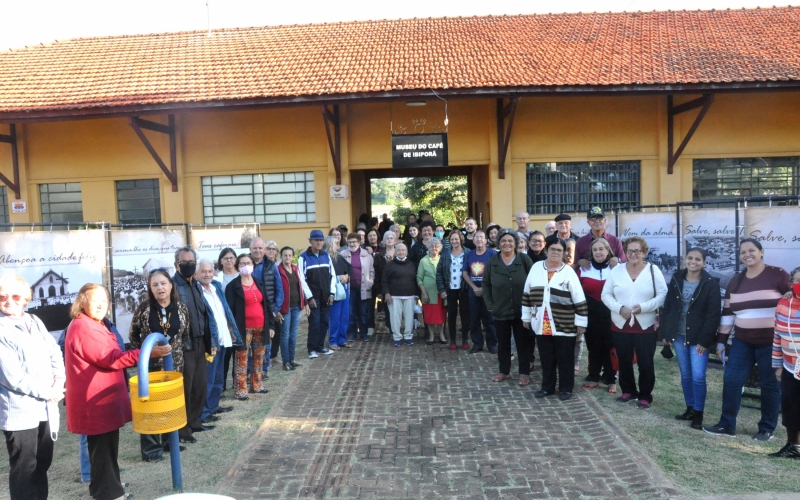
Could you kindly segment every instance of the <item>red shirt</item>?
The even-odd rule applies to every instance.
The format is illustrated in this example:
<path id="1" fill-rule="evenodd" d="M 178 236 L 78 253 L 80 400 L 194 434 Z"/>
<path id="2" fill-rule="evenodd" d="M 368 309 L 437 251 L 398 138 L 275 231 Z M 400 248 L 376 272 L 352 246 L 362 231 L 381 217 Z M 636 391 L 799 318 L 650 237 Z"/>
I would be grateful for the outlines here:
<path id="1" fill-rule="evenodd" d="M 248 288 L 245 284 L 242 285 L 245 301 L 245 328 L 264 328 L 265 322 L 263 300 L 263 296 L 255 282 Z"/>

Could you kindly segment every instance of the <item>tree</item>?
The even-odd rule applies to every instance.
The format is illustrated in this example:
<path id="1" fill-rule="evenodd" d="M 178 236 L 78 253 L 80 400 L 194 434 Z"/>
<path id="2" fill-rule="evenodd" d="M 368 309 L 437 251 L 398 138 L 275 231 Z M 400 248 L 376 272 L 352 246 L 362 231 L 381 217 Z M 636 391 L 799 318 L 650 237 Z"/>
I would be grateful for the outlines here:
<path id="1" fill-rule="evenodd" d="M 417 213 L 421 208 L 429 210 L 437 223 L 448 227 L 452 224 L 461 227 L 468 214 L 468 197 L 467 178 L 463 176 L 449 176 L 447 177 L 418 177 L 408 179 L 403 187 L 402 193 L 410 202 L 411 208 L 400 207 L 394 212 L 396 221 L 404 221 L 406 218 L 400 218 L 400 208 L 405 209 L 401 212 L 406 215 L 412 210 Z"/>

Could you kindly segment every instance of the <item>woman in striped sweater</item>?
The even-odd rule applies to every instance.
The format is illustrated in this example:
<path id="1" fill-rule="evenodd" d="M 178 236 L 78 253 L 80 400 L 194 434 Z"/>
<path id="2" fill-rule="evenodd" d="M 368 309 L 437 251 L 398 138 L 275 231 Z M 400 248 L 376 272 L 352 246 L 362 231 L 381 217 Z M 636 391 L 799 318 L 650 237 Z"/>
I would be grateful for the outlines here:
<path id="1" fill-rule="evenodd" d="M 776 372 L 776 378 L 781 382 L 782 414 L 782 423 L 787 429 L 787 444 L 777 452 L 769 455 L 776 458 L 800 458 L 800 363 L 800 306 L 800 266 L 791 271 L 792 283 L 792 293 L 789 298 L 782 298 L 777 307 L 775 319 L 775 328 L 772 351 L 772 366 Z"/>
<path id="2" fill-rule="evenodd" d="M 772 348 L 774 333 L 776 307 L 782 296 L 791 290 L 789 275 L 782 269 L 764 264 L 763 259 L 764 252 L 761 244 L 755 238 L 745 238 L 739 244 L 739 258 L 746 268 L 731 280 L 725 293 L 720 330 L 717 340 L 717 355 L 724 361 L 725 345 L 735 324 L 735 333 L 723 379 L 722 414 L 717 425 L 704 427 L 705 431 L 710 434 L 732 437 L 736 435 L 736 420 L 740 406 L 743 387 L 755 363 L 759 368 L 759 382 L 761 389 L 761 419 L 758 424 L 758 431 L 752 438 L 758 441 L 770 441 L 777 425 L 780 402 L 780 387 L 772 371 Z"/>
<path id="3" fill-rule="evenodd" d="M 522 308 L 522 319 L 524 328 L 531 328 L 537 336 L 537 341 L 543 373 L 542 388 L 534 394 L 537 399 L 554 394 L 556 387 L 556 373 L 558 373 L 559 399 L 566 400 L 572 396 L 574 385 L 574 352 L 576 335 L 584 334 L 588 321 L 588 309 L 584 293 L 579 279 L 571 267 L 563 262 L 566 245 L 563 240 L 556 239 L 548 244 L 546 250 L 548 260 L 534 264 L 523 287 Z"/>

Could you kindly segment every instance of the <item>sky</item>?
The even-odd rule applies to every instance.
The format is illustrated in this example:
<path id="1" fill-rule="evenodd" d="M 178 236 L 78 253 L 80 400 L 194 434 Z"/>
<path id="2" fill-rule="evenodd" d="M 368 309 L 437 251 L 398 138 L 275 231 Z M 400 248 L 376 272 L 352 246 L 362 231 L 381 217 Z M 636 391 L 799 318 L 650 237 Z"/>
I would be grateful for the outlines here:
<path id="1" fill-rule="evenodd" d="M 0 51 L 71 38 L 166 32 L 223 28 L 404 18 L 545 13 L 716 9 L 784 5 L 788 1 L 764 0 L 566 0 L 551 1 L 531 0 L 437 0 L 369 0 L 281 1 L 267 0 L 0 0 Z M 794 0 L 794 5 L 800 5 L 800 1 Z"/>

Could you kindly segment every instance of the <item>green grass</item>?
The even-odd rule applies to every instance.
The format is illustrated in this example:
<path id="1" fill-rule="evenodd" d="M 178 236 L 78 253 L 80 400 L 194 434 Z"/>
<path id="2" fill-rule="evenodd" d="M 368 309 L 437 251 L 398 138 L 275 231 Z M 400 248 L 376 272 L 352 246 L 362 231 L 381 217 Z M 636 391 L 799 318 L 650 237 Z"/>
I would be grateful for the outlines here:
<path id="1" fill-rule="evenodd" d="M 778 450 L 786 441 L 785 428 L 779 425 L 773 440 L 765 444 L 752 440 L 752 435 L 757 433 L 760 410 L 742 407 L 737 420 L 737 436 L 733 438 L 715 436 L 689 428 L 689 422 L 677 421 L 674 416 L 683 412 L 685 408 L 677 359 L 666 360 L 657 351 L 655 360 L 656 380 L 653 405 L 649 411 L 637 410 L 634 403 L 622 404 L 614 402 L 614 396 L 607 394 L 603 385 L 589 392 L 611 417 L 664 472 L 684 496 L 692 498 L 702 495 L 717 495 L 771 492 L 800 492 L 800 477 L 797 473 L 797 461 L 769 458 L 767 454 Z M 709 368 L 707 375 L 708 391 L 703 425 L 716 425 L 721 412 L 722 371 Z M 759 406 L 758 400 L 743 398 L 743 405 Z M 576 382 L 585 376 L 585 355 L 583 370 Z M 756 388 L 748 392 L 758 392 Z"/>

